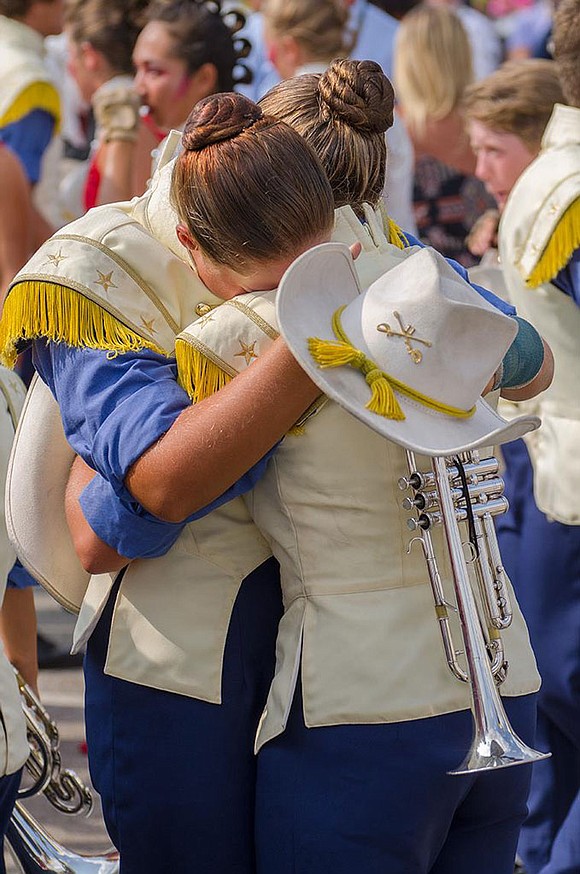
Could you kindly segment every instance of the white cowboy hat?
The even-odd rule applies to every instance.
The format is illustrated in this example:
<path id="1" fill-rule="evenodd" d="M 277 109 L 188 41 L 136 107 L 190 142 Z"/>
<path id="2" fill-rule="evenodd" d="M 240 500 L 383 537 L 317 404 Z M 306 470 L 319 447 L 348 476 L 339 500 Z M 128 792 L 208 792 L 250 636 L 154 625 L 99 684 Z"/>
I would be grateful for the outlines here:
<path id="1" fill-rule="evenodd" d="M 441 255 L 427 248 L 412 252 L 362 293 L 349 249 L 341 243 L 325 243 L 306 252 L 289 267 L 281 281 L 277 298 L 277 314 L 281 332 L 298 362 L 324 393 L 377 432 L 409 449 L 425 455 L 441 456 L 513 440 L 538 427 L 541 420 L 530 415 L 507 422 L 482 399 L 480 394 L 500 364 L 517 333 L 517 323 L 490 304 L 456 273 Z"/>
<path id="2" fill-rule="evenodd" d="M 39 583 L 68 611 L 78 614 L 90 577 L 83 568 L 75 552 L 65 516 L 65 492 L 75 453 L 66 440 L 57 403 L 45 383 L 36 375 L 28 392 L 14 440 L 7 476 L 5 506 L 8 535 L 22 563 Z"/>

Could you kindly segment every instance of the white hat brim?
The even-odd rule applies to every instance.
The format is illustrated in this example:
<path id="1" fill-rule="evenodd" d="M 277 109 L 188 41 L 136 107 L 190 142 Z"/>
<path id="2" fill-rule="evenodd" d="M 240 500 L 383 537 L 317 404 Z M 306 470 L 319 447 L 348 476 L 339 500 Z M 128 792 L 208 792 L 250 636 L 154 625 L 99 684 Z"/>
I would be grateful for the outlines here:
<path id="1" fill-rule="evenodd" d="M 332 316 L 338 308 L 350 302 L 361 292 L 351 255 L 347 247 L 336 242 L 309 250 L 293 263 L 283 278 L 277 296 L 277 316 L 280 330 L 294 356 L 306 372 L 325 394 L 373 430 L 408 449 L 424 455 L 445 456 L 480 447 L 510 442 L 539 427 L 540 419 L 534 416 L 522 416 L 508 423 L 481 398 L 477 402 L 474 414 L 468 418 L 458 418 L 439 413 L 398 393 L 397 399 L 405 415 L 402 421 L 389 419 L 365 408 L 372 393 L 361 373 L 349 365 L 323 369 L 311 358 L 307 340 L 312 337 L 335 340 L 331 325 Z"/>
<path id="2" fill-rule="evenodd" d="M 75 453 L 66 440 L 57 403 L 48 388 L 39 377 L 35 376 L 28 392 L 14 440 L 7 476 L 5 505 L 8 535 L 22 564 L 43 587 L 68 611 L 78 614 L 90 577 L 80 563 L 74 548 L 65 515 L 65 492 Z"/>

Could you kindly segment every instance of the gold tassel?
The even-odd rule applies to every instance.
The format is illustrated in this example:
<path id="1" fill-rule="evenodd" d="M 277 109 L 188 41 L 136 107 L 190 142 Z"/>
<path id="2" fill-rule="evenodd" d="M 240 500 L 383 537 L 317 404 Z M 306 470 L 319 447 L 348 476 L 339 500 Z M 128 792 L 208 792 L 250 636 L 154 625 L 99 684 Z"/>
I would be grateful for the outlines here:
<path id="1" fill-rule="evenodd" d="M 402 230 L 398 225 L 389 215 L 386 216 L 387 222 L 387 231 L 386 235 L 390 243 L 401 250 L 408 247 L 408 242 Z"/>
<path id="2" fill-rule="evenodd" d="M 149 349 L 161 355 L 168 355 L 165 350 L 136 333 L 98 305 L 74 290 L 55 284 L 38 281 L 21 281 L 12 287 L 5 302 L 0 323 L 0 359 L 7 367 L 13 367 L 17 358 L 19 341 L 43 338 L 53 342 L 63 342 L 70 346 L 105 350 L 112 354 Z"/>
<path id="3" fill-rule="evenodd" d="M 580 247 L 580 198 L 575 200 L 562 216 L 550 238 L 548 243 L 538 262 L 526 280 L 526 285 L 532 289 L 555 278 L 559 271 L 566 266 L 574 251 Z"/>
<path id="4" fill-rule="evenodd" d="M 211 396 L 231 381 L 232 377 L 212 362 L 202 353 L 187 341 L 178 337 L 175 344 L 175 354 L 177 362 L 178 376 L 179 383 L 191 399 L 194 404 Z"/>
<path id="5" fill-rule="evenodd" d="M 393 420 L 403 420 L 405 417 L 394 392 L 388 376 L 360 351 L 347 342 L 323 340 L 319 338 L 308 338 L 308 349 L 313 359 L 321 368 L 338 367 L 350 365 L 362 372 L 371 390 L 371 398 L 365 406 L 372 412 Z"/>
<path id="6" fill-rule="evenodd" d="M 401 408 L 391 385 L 385 374 L 374 366 L 370 369 L 363 368 L 366 380 L 371 389 L 371 397 L 366 406 L 370 411 L 389 419 L 400 421 L 405 420 L 405 415 Z"/>
<path id="7" fill-rule="evenodd" d="M 56 133 L 59 129 L 61 116 L 60 98 L 56 89 L 53 85 L 47 82 L 36 82 L 27 87 L 24 91 L 20 93 L 4 115 L 0 119 L 0 127 L 4 127 L 21 119 L 35 109 L 43 109 L 56 120 Z"/>
<path id="8" fill-rule="evenodd" d="M 329 341 L 314 337 L 308 339 L 308 348 L 311 355 L 314 360 L 321 368 L 332 367 L 337 367 L 352 364 L 357 367 L 356 361 L 361 359 L 362 353 L 349 344 L 341 341 Z"/>

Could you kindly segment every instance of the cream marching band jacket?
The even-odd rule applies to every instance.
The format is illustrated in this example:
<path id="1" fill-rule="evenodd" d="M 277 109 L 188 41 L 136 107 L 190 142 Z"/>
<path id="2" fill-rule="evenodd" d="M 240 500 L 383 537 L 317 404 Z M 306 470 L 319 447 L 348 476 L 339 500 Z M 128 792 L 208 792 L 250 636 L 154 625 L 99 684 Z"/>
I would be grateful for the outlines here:
<path id="1" fill-rule="evenodd" d="M 55 135 L 60 127 L 61 109 L 59 92 L 46 64 L 44 39 L 37 31 L 22 22 L 0 15 L 0 80 L 2 84 L 0 91 L 0 128 L 19 121 L 31 111 L 40 109 L 45 111 L 55 119 Z M 33 190 L 33 199 L 36 206 L 51 226 L 62 224 L 58 203 L 58 181 L 60 177 L 60 161 L 62 153 L 62 141 L 56 134 L 43 153 L 39 179 Z"/>
<path id="2" fill-rule="evenodd" d="M 333 402 L 318 402 L 302 424 L 285 438 L 268 465 L 266 474 L 246 499 L 252 515 L 280 563 L 285 612 L 279 628 L 276 672 L 257 736 L 256 749 L 284 730 L 300 671 L 305 722 L 308 727 L 348 723 L 378 723 L 416 719 L 469 708 L 469 689 L 451 675 L 445 660 L 425 561 L 421 548 L 406 550 L 410 539 L 397 482 L 406 470 L 405 450 L 373 432 Z M 175 343 L 184 386 L 195 396 L 202 397 L 252 363 L 277 335 L 274 292 L 237 296 L 184 331 Z M 349 244 L 358 239 L 365 247 L 355 266 L 364 287 L 417 249 L 402 250 L 387 243 L 378 223 L 362 225 L 348 206 L 337 212 L 337 236 Z M 502 636 L 510 666 L 502 694 L 521 695 L 539 689 L 539 680 L 523 617 L 515 605 L 513 624 Z M 453 601 L 450 569 L 441 531 L 434 529 L 433 535 L 449 600 Z"/>
<path id="3" fill-rule="evenodd" d="M 512 190 L 500 223 L 499 240 L 501 262 L 510 298 L 522 316 L 534 324 L 553 350 L 556 365 L 553 381 L 549 389 L 537 399 L 543 424 L 530 446 L 534 473 L 534 493 L 539 508 L 550 517 L 565 524 L 580 525 L 580 464 L 577 450 L 580 440 L 580 359 L 578 353 L 580 338 L 580 309 L 577 303 L 551 283 L 580 245 L 580 109 L 557 104 L 545 131 L 539 156 L 523 173 Z"/>
<path id="4" fill-rule="evenodd" d="M 42 246 L 12 282 L 0 326 L 0 347 L 5 364 L 13 364 L 20 339 L 44 337 L 78 347 L 108 349 L 112 354 L 145 348 L 172 356 L 176 334 L 189 322 L 220 302 L 197 280 L 175 235 L 176 217 L 169 205 L 170 163 L 165 163 L 146 195 L 129 203 L 101 206 L 60 231 Z M 253 522 L 241 497 L 186 527 L 171 550 L 164 557 L 133 561 L 125 571 L 115 604 L 105 672 L 141 684 L 220 703 L 223 652 L 232 608 L 242 580 L 272 554 Z M 58 595 L 65 605 L 80 612 L 75 631 L 75 645 L 78 649 L 91 633 L 110 594 L 116 575 L 104 574 L 89 578 L 74 555 L 63 515 L 65 478 L 75 455 L 65 443 L 56 402 L 46 405 L 48 391 L 38 394 L 45 416 L 54 417 L 49 426 L 38 428 L 34 403 L 28 403 L 16 443 L 13 470 L 19 469 L 9 489 L 11 532 L 24 565 L 46 586 L 45 567 L 51 568 L 47 588 Z M 68 567 L 76 567 L 76 579 L 63 581 L 49 562 L 69 550 Z M 50 548 L 50 531 L 37 538 L 33 532 L 50 526 L 64 536 L 57 549 L 52 541 L 51 560 L 37 550 Z M 59 488 L 47 489 L 55 454 L 65 455 L 56 464 L 61 481 Z M 33 472 L 36 468 L 36 490 L 44 477 L 43 500 L 31 502 Z M 18 454 L 31 445 L 37 463 L 18 463 Z M 14 531 L 16 519 L 25 530 Z M 52 439 L 41 447 L 45 434 Z"/>
<path id="5" fill-rule="evenodd" d="M 60 101 L 58 92 L 48 73 L 44 59 L 45 50 L 43 37 L 31 28 L 19 21 L 0 15 L 0 80 L 2 84 L 0 91 L 0 127 L 16 122 L 35 109 L 44 109 L 58 121 L 60 117 Z"/>
<path id="6" fill-rule="evenodd" d="M 20 695 L 14 672 L 0 645 L 0 776 L 13 773 L 23 765 L 29 753 L 25 722 Z M 4 367 L 0 367 L 0 485 L 4 484 L 10 454 L 16 426 L 23 404 L 26 390 L 19 377 Z M 4 596 L 7 578 L 16 558 L 16 554 L 8 538 L 3 513 L 0 513 L 0 603 Z"/>

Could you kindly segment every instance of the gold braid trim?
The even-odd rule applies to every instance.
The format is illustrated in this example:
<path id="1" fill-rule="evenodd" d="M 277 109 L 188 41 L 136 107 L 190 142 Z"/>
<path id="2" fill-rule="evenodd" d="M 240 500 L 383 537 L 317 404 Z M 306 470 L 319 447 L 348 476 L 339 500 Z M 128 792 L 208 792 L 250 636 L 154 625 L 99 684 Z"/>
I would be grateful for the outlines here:
<path id="1" fill-rule="evenodd" d="M 535 288 L 544 283 L 551 281 L 568 262 L 574 251 L 580 247 L 580 198 L 577 198 L 568 208 L 559 221 L 548 243 L 535 267 L 526 280 L 526 285 L 531 288 Z"/>
<path id="2" fill-rule="evenodd" d="M 162 355 L 168 355 L 163 349 L 130 329 L 100 306 L 76 291 L 63 286 L 43 281 L 20 281 L 12 287 L 4 305 L 0 326 L 0 359 L 7 367 L 13 367 L 16 361 L 19 341 L 43 338 L 53 342 L 63 342 L 72 347 L 83 347 L 108 351 L 113 356 L 119 353 L 149 349 Z"/>
<path id="3" fill-rule="evenodd" d="M 211 396 L 231 381 L 233 377 L 222 369 L 215 363 L 207 358 L 206 355 L 182 337 L 177 337 L 175 345 L 175 354 L 178 372 L 178 382 L 191 399 L 194 404 Z"/>

